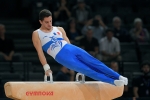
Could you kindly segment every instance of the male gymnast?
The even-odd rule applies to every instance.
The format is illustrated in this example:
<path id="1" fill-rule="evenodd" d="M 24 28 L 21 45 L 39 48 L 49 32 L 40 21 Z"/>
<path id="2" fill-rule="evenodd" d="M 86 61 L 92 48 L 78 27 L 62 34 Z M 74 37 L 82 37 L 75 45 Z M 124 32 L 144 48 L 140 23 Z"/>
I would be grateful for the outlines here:
<path id="1" fill-rule="evenodd" d="M 128 79 L 119 74 L 108 67 L 100 61 L 92 56 L 82 49 L 74 45 L 70 44 L 70 42 L 67 36 L 65 31 L 62 27 L 58 27 L 52 26 L 52 14 L 49 10 L 45 9 L 44 9 L 40 11 L 39 16 L 39 21 L 41 25 L 41 27 L 33 32 L 32 35 L 32 41 L 34 46 L 36 50 L 40 61 L 42 65 L 46 75 L 49 76 L 49 73 L 53 73 L 52 72 L 43 52 L 43 51 L 50 55 L 51 56 L 59 63 L 71 70 L 81 73 L 87 76 L 96 80 L 112 84 L 112 85 L 119 86 L 127 85 L 128 83 Z"/>

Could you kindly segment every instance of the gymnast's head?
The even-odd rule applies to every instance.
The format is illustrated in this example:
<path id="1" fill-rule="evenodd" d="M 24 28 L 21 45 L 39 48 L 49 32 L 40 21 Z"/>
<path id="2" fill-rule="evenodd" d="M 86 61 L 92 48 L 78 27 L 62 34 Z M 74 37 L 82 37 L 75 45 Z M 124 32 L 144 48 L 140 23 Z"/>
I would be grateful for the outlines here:
<path id="1" fill-rule="evenodd" d="M 41 25 L 41 27 L 46 29 L 49 30 L 51 29 L 52 25 L 52 14 L 49 10 L 45 9 L 44 9 L 40 11 L 39 16 L 39 21 Z"/>

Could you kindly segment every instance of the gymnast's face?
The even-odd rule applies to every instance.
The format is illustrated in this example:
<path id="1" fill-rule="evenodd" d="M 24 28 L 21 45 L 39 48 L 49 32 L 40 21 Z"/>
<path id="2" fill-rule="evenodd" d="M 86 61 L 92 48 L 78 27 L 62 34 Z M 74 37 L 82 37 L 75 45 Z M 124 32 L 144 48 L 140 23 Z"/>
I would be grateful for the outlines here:
<path id="1" fill-rule="evenodd" d="M 51 30 L 52 26 L 52 16 L 48 16 L 50 17 L 46 17 L 42 20 L 40 20 L 40 22 L 42 26 L 43 27 L 47 29 L 47 30 Z"/>

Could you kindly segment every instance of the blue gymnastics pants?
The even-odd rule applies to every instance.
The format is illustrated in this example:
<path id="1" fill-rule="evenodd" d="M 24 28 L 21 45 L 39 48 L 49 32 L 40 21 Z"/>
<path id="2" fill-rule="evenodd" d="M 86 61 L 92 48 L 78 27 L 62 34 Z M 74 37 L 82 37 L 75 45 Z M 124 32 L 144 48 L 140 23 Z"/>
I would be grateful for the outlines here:
<path id="1" fill-rule="evenodd" d="M 59 63 L 71 70 L 73 70 L 77 72 L 79 72 L 95 80 L 96 80 L 109 83 L 114 85 L 114 80 L 118 80 L 120 75 L 119 74 L 108 67 L 100 61 L 95 58 L 89 54 L 84 50 L 78 47 L 71 44 L 66 44 L 60 51 L 57 55 L 56 54 L 55 60 Z"/>

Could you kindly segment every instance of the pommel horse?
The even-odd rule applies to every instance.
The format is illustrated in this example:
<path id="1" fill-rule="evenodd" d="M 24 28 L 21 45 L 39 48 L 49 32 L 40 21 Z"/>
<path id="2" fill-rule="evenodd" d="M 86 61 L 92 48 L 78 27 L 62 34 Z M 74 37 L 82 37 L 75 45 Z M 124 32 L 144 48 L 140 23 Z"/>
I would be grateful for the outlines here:
<path id="1" fill-rule="evenodd" d="M 76 76 L 76 81 L 74 82 L 53 82 L 53 77 L 51 73 L 50 75 L 50 79 L 48 82 L 46 74 L 44 77 L 44 82 L 9 82 L 5 83 L 4 87 L 6 96 L 9 98 L 16 100 L 111 100 L 119 97 L 122 96 L 123 92 L 124 86 L 116 86 L 106 83 L 98 81 L 89 81 L 85 82 L 85 77 L 83 74 L 79 73 L 77 73 Z M 82 79 L 80 80 L 79 81 L 79 77 L 80 75 Z"/>

